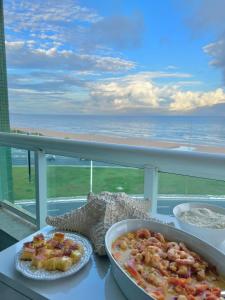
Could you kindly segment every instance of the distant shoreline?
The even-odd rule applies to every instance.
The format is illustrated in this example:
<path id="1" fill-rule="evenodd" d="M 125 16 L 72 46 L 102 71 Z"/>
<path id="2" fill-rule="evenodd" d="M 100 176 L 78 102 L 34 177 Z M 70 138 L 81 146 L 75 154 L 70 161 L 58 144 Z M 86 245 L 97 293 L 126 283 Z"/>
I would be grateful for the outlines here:
<path id="1" fill-rule="evenodd" d="M 225 147 L 199 145 L 193 144 L 181 143 L 169 141 L 151 140 L 146 139 L 142 138 L 120 137 L 115 137 L 103 135 L 93 134 L 78 134 L 66 132 L 35 128 L 13 128 L 13 130 L 17 130 L 25 132 L 30 133 L 40 134 L 44 136 L 59 138 L 70 139 L 81 141 L 97 142 L 113 144 L 120 144 L 127 145 L 148 147 L 153 148 L 174 149 L 182 151 L 193 151 L 213 153 L 218 153 L 225 154 Z"/>

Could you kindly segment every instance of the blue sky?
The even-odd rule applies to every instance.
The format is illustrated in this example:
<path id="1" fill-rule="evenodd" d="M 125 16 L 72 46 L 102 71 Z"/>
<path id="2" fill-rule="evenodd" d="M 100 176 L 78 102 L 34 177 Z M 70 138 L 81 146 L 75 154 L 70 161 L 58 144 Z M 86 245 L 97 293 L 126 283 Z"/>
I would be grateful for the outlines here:
<path id="1" fill-rule="evenodd" d="M 48 0 L 44 2 L 40 0 L 5 0 L 4 4 L 10 111 L 22 113 L 109 114 L 174 114 L 211 113 L 215 114 L 225 107 L 225 4 L 224 0 L 146 0 L 138 1 L 118 0 L 100 1 L 94 0 L 78 1 L 70 0 L 58 1 Z"/>

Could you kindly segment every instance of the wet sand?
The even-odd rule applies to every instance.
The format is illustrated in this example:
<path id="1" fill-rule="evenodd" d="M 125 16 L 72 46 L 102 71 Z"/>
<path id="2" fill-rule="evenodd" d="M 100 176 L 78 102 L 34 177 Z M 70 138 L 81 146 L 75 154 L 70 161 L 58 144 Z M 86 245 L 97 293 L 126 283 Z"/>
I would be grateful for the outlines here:
<path id="1" fill-rule="evenodd" d="M 51 137 L 71 139 L 79 141 L 87 141 L 107 143 L 114 144 L 121 144 L 126 145 L 141 146 L 155 148 L 174 149 L 190 151 L 206 152 L 211 153 L 218 153 L 225 154 L 225 147 L 197 145 L 167 141 L 151 140 L 141 138 L 121 137 L 115 137 L 103 135 L 91 134 L 78 134 L 66 132 L 48 130 L 35 128 L 36 129 L 28 128 L 14 128 L 14 130 L 20 130 L 29 133 L 39 133 L 45 136 Z"/>

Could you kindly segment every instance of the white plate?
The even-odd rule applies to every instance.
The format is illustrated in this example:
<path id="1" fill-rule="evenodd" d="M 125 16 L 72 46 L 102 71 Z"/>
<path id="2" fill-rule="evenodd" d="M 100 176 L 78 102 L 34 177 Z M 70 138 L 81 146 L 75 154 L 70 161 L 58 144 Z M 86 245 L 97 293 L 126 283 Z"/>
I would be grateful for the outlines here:
<path id="1" fill-rule="evenodd" d="M 16 269 L 26 277 L 31 278 L 29 279 L 44 280 L 53 280 L 66 277 L 76 273 L 77 272 L 88 263 L 92 253 L 92 247 L 90 243 L 87 239 L 80 235 L 66 232 L 64 232 L 65 234 L 65 238 L 68 238 L 74 241 L 79 243 L 83 246 L 84 250 L 84 252 L 79 262 L 75 264 L 68 270 L 64 272 L 58 271 L 49 271 L 42 269 L 36 269 L 32 267 L 31 266 L 31 262 L 29 261 L 24 261 L 20 260 L 20 257 L 22 253 L 22 249 L 16 254 L 15 261 Z M 52 237 L 55 232 L 60 232 L 58 231 L 52 231 L 45 235 L 45 239 L 48 239 L 53 238 Z"/>
<path id="2" fill-rule="evenodd" d="M 116 223 L 110 227 L 106 234 L 105 240 L 106 250 L 111 263 L 112 271 L 115 279 L 123 292 L 129 300 L 155 300 L 145 292 L 145 290 L 138 286 L 134 279 L 132 279 L 113 257 L 112 254 L 112 243 L 120 236 L 128 232 L 136 230 L 140 228 L 148 228 L 156 232 L 162 233 L 168 240 L 180 242 L 181 241 L 185 243 L 190 249 L 196 252 L 201 255 L 204 259 L 216 267 L 220 275 L 225 276 L 225 255 L 214 247 L 208 244 L 196 237 L 183 231 L 167 225 L 148 220 L 128 219 Z"/>

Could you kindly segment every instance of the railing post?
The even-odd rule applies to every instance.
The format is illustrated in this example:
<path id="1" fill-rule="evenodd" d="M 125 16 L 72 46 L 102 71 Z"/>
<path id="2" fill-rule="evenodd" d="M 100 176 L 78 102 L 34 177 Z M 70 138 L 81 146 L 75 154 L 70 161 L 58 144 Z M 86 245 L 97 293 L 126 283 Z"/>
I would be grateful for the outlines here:
<path id="1" fill-rule="evenodd" d="M 90 164 L 90 191 L 92 194 L 93 186 L 93 162 L 91 159 Z"/>
<path id="2" fill-rule="evenodd" d="M 45 226 L 46 225 L 45 220 L 45 219 L 47 215 L 47 174 L 46 161 L 45 152 L 41 150 L 37 150 L 39 151 L 35 151 L 35 179 L 36 199 L 36 208 L 37 226 L 39 229 Z"/>
<path id="3" fill-rule="evenodd" d="M 149 199 L 151 202 L 150 210 L 150 214 L 153 213 L 153 214 L 157 212 L 157 206 L 158 188 L 158 169 L 155 167 L 146 166 L 144 170 L 144 197 L 145 199 Z"/>

